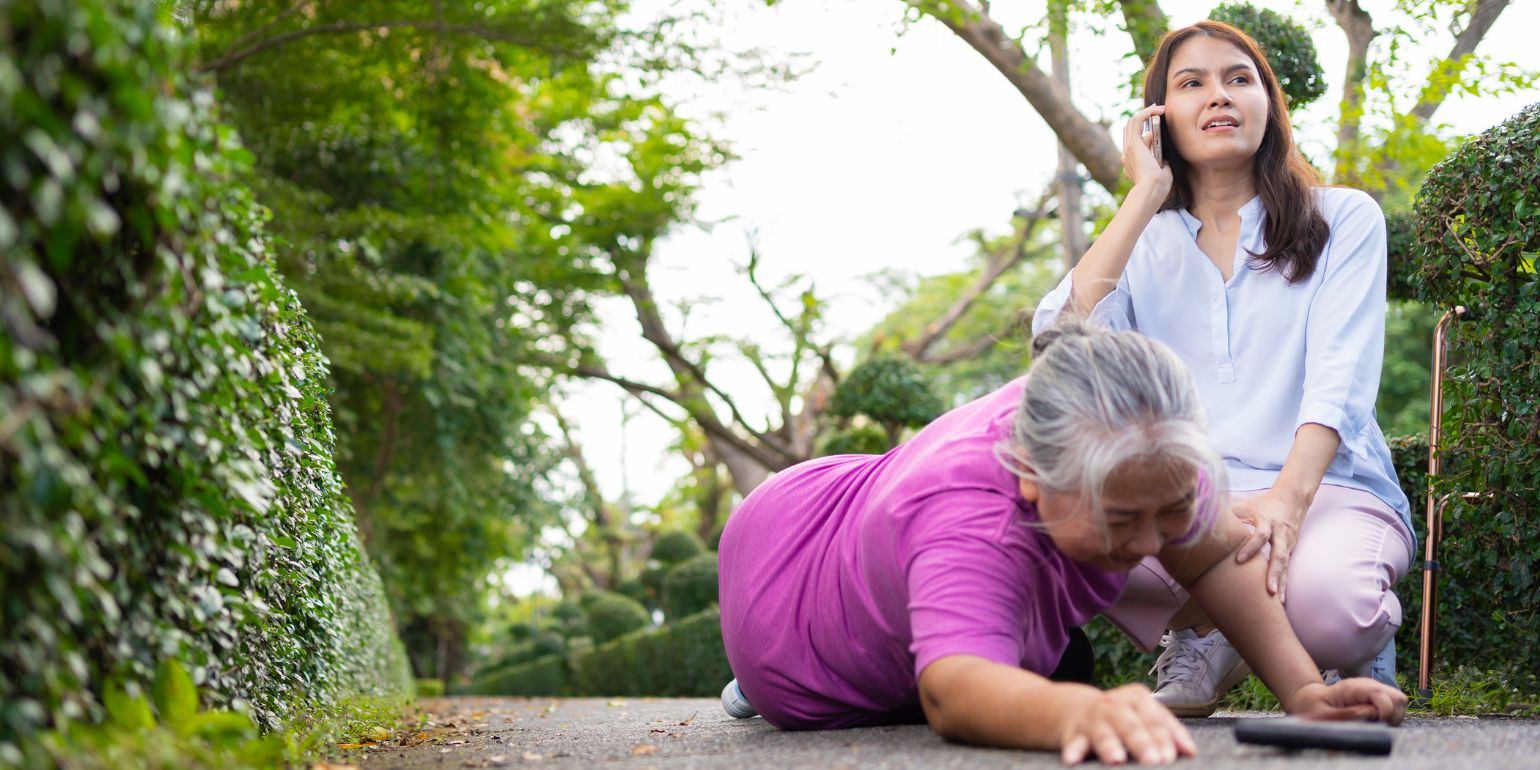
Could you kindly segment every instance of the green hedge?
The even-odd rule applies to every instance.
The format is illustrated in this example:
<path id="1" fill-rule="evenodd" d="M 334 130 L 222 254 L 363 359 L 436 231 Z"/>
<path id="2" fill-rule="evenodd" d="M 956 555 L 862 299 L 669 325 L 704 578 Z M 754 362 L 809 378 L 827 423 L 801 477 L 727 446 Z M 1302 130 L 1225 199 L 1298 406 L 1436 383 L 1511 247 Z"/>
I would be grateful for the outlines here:
<path id="1" fill-rule="evenodd" d="M 361 550 L 349 503 L 333 465 L 334 433 L 326 401 L 327 369 L 303 310 L 272 270 L 260 225 L 263 213 L 240 182 L 249 158 L 213 112 L 211 96 L 182 81 L 178 46 L 157 3 L 78 0 L 68 3 L 0 2 L 0 204 L 0 586 L 0 749 L 54 722 L 101 717 L 104 681 L 147 682 L 165 657 L 181 658 L 214 706 L 248 704 L 259 721 L 272 728 L 299 710 L 353 694 L 408 694 L 411 686 L 376 572 Z"/>
<path id="2" fill-rule="evenodd" d="M 718 602 L 718 554 L 714 552 L 704 552 L 671 568 L 664 578 L 661 603 L 665 618 L 670 622 L 702 612 Z"/>
<path id="3" fill-rule="evenodd" d="M 595 596 L 586 609 L 587 617 L 587 625 L 590 635 L 595 642 L 601 644 L 649 625 L 651 618 L 646 608 L 640 602 L 618 593 L 604 592 Z"/>
<path id="4" fill-rule="evenodd" d="M 636 632 L 572 657 L 574 693 L 588 695 L 664 696 L 710 696 L 719 694 L 723 685 L 732 678 L 721 635 L 719 611 L 712 609 L 657 630 Z"/>
<path id="5" fill-rule="evenodd" d="M 566 656 L 555 654 L 541 657 L 522 664 L 486 672 L 479 676 L 463 694 L 476 695 L 526 696 L 566 696 L 574 694 L 568 662 Z"/>
<path id="6" fill-rule="evenodd" d="M 1463 305 L 1473 310 L 1473 319 L 1452 325 L 1444 397 L 1443 470 L 1434 483 L 1437 496 L 1477 491 L 1487 496 L 1470 503 L 1457 498 L 1446 516 L 1439 614 L 1441 658 L 1540 672 L 1540 612 L 1540 449 L 1540 283 L 1535 262 L 1540 253 L 1540 104 L 1536 104 L 1468 142 L 1431 170 L 1416 199 L 1415 248 L 1419 269 L 1410 279 L 1418 298 L 1441 308 Z"/>
<path id="7" fill-rule="evenodd" d="M 479 695 L 662 696 L 707 697 L 719 694 L 724 684 L 732 678 L 721 636 L 719 611 L 713 608 L 665 627 L 635 632 L 589 649 L 574 651 L 568 658 L 549 656 L 521 665 L 487 672 L 478 677 L 465 692 Z"/>

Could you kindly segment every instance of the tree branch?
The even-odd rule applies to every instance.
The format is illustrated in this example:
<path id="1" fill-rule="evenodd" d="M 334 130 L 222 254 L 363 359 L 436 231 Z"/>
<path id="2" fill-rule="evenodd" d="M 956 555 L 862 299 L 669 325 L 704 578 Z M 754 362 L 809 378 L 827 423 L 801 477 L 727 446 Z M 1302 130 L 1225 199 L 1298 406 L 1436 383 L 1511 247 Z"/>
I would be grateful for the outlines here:
<path id="1" fill-rule="evenodd" d="M 1374 30 L 1370 15 L 1362 9 L 1357 0 L 1325 0 L 1327 8 L 1347 36 L 1349 46 L 1340 112 L 1336 152 L 1336 161 L 1333 181 L 1340 184 L 1353 184 L 1357 182 L 1352 160 L 1359 155 L 1360 124 L 1363 112 L 1364 86 L 1367 70 L 1367 56 L 1369 45 L 1378 33 Z"/>
<path id="2" fill-rule="evenodd" d="M 614 375 L 604 368 L 588 365 L 564 365 L 547 361 L 543 364 L 568 375 L 611 382 L 637 397 L 646 406 L 672 422 L 673 418 L 663 415 L 643 395 L 659 396 L 683 409 L 709 437 L 723 441 L 772 470 L 779 470 L 794 463 L 797 459 L 788 459 L 765 445 L 765 436 L 755 433 L 755 438 L 759 443 L 748 441 L 729 428 L 698 399 L 692 399 L 686 394 Z"/>
<path id="3" fill-rule="evenodd" d="M 1055 187 L 1050 185 L 1041 195 L 1034 210 L 1025 217 L 1009 248 L 992 255 L 988 264 L 969 289 L 962 293 L 939 318 L 926 326 L 923 335 L 904 346 L 905 352 L 917 362 L 933 363 L 927 352 L 967 313 L 975 301 L 986 292 L 1003 274 L 1021 262 L 1028 253 L 1026 247 L 1036 227 L 1046 216 L 1047 208 L 1055 193 Z"/>
<path id="4" fill-rule="evenodd" d="M 1450 52 L 1435 70 L 1435 74 L 1456 75 L 1465 65 L 1466 57 L 1472 54 L 1503 11 L 1512 0 L 1478 0 L 1465 26 L 1460 31 Z M 1421 99 L 1411 113 L 1423 122 L 1430 120 L 1448 94 L 1448 87 L 1425 89 Z"/>
<path id="5" fill-rule="evenodd" d="M 1059 138 L 1085 166 L 1094 180 L 1116 196 L 1121 174 L 1121 156 L 1106 129 L 1085 117 L 1071 103 L 1068 94 L 1033 62 L 1017 40 L 1011 39 L 996 22 L 968 0 L 906 0 L 909 4 L 937 19 L 978 52 L 1023 95 Z"/>
<path id="6" fill-rule="evenodd" d="M 1119 0 L 1127 30 L 1134 43 L 1136 52 L 1142 64 L 1147 64 L 1153 57 L 1163 36 L 1169 27 L 1169 21 L 1156 0 Z"/>
<path id="7" fill-rule="evenodd" d="M 708 379 L 704 370 L 696 363 L 686 358 L 664 325 L 656 306 L 656 301 L 645 279 L 645 261 L 636 269 L 622 268 L 622 257 L 611 254 L 617 268 L 617 274 L 623 290 L 632 301 L 643 331 L 643 337 L 658 349 L 677 378 L 691 382 L 697 387 L 718 397 L 729 411 L 732 423 L 740 426 L 781 456 L 784 461 L 790 459 L 790 453 L 776 441 L 768 430 L 760 430 L 750 425 L 731 397 Z M 693 414 L 704 413 L 706 409 L 692 409 L 683 401 L 691 395 L 682 391 L 674 400 Z"/>

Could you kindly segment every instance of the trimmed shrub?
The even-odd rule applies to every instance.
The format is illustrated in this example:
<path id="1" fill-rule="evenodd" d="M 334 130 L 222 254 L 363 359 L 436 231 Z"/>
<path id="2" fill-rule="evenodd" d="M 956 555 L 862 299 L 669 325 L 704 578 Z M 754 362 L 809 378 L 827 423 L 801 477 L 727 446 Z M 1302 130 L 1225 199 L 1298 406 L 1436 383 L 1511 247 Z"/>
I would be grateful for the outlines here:
<path id="1" fill-rule="evenodd" d="M 818 449 L 818 456 L 850 454 L 884 454 L 890 448 L 888 434 L 881 428 L 873 424 L 864 424 L 851 427 L 833 434 L 821 442 Z"/>
<path id="2" fill-rule="evenodd" d="M 706 552 L 675 566 L 665 575 L 661 604 L 667 623 L 701 612 L 718 602 L 718 560 L 716 552 Z"/>
<path id="3" fill-rule="evenodd" d="M 1465 144 L 1431 170 L 1415 202 L 1418 269 L 1411 282 L 1419 298 L 1441 308 L 1463 305 L 1473 310 L 1471 320 L 1452 324 L 1448 338 L 1449 362 L 1445 378 L 1441 475 L 1432 481 L 1436 496 L 1457 495 L 1446 514 L 1441 576 L 1439 658 L 1511 665 L 1526 672 L 1540 671 L 1540 612 L 1540 474 L 1536 447 L 1540 440 L 1540 279 L 1534 266 L 1540 253 L 1540 104 L 1535 104 Z M 1467 491 L 1483 495 L 1472 501 L 1457 496 Z"/>
<path id="4" fill-rule="evenodd" d="M 567 659 L 561 655 L 547 655 L 519 665 L 490 671 L 479 677 L 462 694 L 479 695 L 526 696 L 564 696 L 573 694 Z"/>
<path id="5" fill-rule="evenodd" d="M 590 633 L 595 642 L 601 644 L 622 635 L 646 627 L 651 620 L 646 608 L 638 602 L 628 597 L 614 593 L 602 593 L 596 597 L 587 610 Z"/>
<path id="6" fill-rule="evenodd" d="M 719 611 L 712 609 L 660 629 L 629 634 L 588 651 L 574 654 L 571 660 L 572 692 L 577 695 L 704 697 L 716 696 L 732 677 L 722 640 Z"/>
<path id="7" fill-rule="evenodd" d="M 653 544 L 649 558 L 665 566 L 669 566 L 683 562 L 706 551 L 706 546 L 696 534 L 686 530 L 668 530 L 659 534 Z"/>
<path id="8" fill-rule="evenodd" d="M 375 570 L 361 549 L 349 502 L 333 465 L 335 438 L 326 399 L 327 368 L 304 310 L 274 272 L 260 228 L 263 212 L 240 183 L 250 158 L 213 113 L 211 96 L 182 82 L 178 47 L 155 3 L 81 0 L 69 3 L 6 3 L 0 10 L 0 203 L 0 586 L 0 748 L 51 723 L 102 718 L 105 682 L 148 685 L 160 660 L 179 657 L 214 708 L 247 701 L 259 723 L 273 728 L 301 710 L 360 694 L 406 695 L 412 685 Z"/>
<path id="9" fill-rule="evenodd" d="M 1210 13 L 1209 18 L 1229 24 L 1245 32 L 1258 42 L 1274 71 L 1291 110 L 1296 110 L 1317 99 L 1325 93 L 1327 84 L 1309 31 L 1291 20 L 1288 16 L 1266 9 L 1260 9 L 1248 3 L 1221 4 Z"/>
<path id="10" fill-rule="evenodd" d="M 555 627 L 562 637 L 586 636 L 590 633 L 587 624 L 586 608 L 594 596 L 593 594 L 586 594 L 577 601 L 567 600 L 558 603 L 552 610 L 550 615 Z"/>
<path id="11" fill-rule="evenodd" d="M 640 578 L 633 578 L 621 582 L 616 588 L 614 592 L 632 599 L 645 606 L 651 599 L 650 591 Z"/>
<path id="12" fill-rule="evenodd" d="M 938 417 L 944 410 L 944 406 L 916 365 L 910 359 L 885 356 L 871 359 L 859 365 L 839 384 L 830 400 L 829 414 L 833 417 L 846 418 L 863 415 L 881 424 L 887 434 L 884 450 L 897 443 L 898 432 L 904 427 L 921 427 Z"/>
<path id="13" fill-rule="evenodd" d="M 1387 296 L 1391 301 L 1413 299 L 1417 297 L 1412 284 L 1412 277 L 1419 269 L 1418 257 L 1415 251 L 1415 217 L 1411 211 L 1386 211 L 1388 273 L 1387 277 Z"/>

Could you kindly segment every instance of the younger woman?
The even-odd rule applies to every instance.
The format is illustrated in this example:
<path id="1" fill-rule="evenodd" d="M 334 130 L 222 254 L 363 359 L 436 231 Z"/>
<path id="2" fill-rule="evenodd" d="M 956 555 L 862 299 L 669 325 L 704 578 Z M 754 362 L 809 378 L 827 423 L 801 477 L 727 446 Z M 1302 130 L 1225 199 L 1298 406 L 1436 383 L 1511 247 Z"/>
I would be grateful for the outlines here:
<path id="1" fill-rule="evenodd" d="M 1146 72 L 1145 108 L 1135 113 L 1124 131 L 1124 166 L 1134 184 L 1112 221 L 1064 282 L 1040 303 L 1034 325 L 1046 329 L 1067 314 L 1118 329 L 1132 329 L 1169 345 L 1190 368 L 1227 471 L 1231 517 L 1251 526 L 1252 534 L 1237 556 L 1265 560 L 1267 589 L 1283 600 L 1292 629 L 1319 666 L 1349 675 L 1370 674 L 1393 685 L 1393 636 L 1401 621 L 1401 607 L 1392 587 L 1408 569 L 1414 548 L 1408 501 L 1397 483 L 1388 446 L 1375 421 L 1386 317 L 1386 239 L 1384 219 L 1374 199 L 1355 189 L 1325 187 L 1294 145 L 1288 112 L 1275 76 L 1255 42 L 1231 25 L 1205 21 L 1166 34 Z M 1108 617 L 1148 649 L 1168 627 L 1155 696 L 1182 716 L 1210 714 L 1226 688 L 1247 674 L 1242 657 L 1154 560 L 1135 571 L 1129 590 Z M 1164 165 L 1152 154 L 1153 136 L 1140 136 L 1143 122 L 1161 115 Z"/>
<path id="2" fill-rule="evenodd" d="M 1246 534 L 1234 517 L 1216 515 L 1225 470 L 1209 443 L 1191 376 L 1170 349 L 1139 334 L 1069 326 L 1037 335 L 1030 374 L 939 418 L 909 441 L 882 456 L 836 456 L 813 460 L 780 473 L 754 491 L 729 520 L 720 545 L 720 597 L 724 643 L 736 678 L 723 697 L 740 715 L 756 711 L 782 729 L 822 729 L 923 720 L 949 740 L 1060 751 L 1068 764 L 1096 755 L 1104 762 L 1168 763 L 1196 751 L 1187 730 L 1139 684 L 1104 692 L 1084 684 L 1049 681 L 1066 648 L 1070 631 L 1112 605 L 1140 560 L 1155 555 L 1220 624 L 1290 713 L 1325 718 L 1374 718 L 1399 723 L 1407 701 L 1399 691 L 1359 678 L 1327 687 L 1290 629 L 1279 602 L 1263 589 L 1264 563 L 1230 558 Z"/>

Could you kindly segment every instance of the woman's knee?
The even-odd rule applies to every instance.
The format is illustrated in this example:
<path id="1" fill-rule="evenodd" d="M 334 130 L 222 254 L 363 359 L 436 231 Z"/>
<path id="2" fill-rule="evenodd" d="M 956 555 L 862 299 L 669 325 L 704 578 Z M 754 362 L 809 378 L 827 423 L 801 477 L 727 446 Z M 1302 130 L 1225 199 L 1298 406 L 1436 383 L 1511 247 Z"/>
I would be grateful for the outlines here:
<path id="1" fill-rule="evenodd" d="M 1324 668 L 1355 668 L 1373 657 L 1393 636 L 1401 621 L 1400 601 L 1391 590 L 1369 580 L 1355 586 L 1341 576 L 1291 575 L 1286 596 L 1286 613 L 1298 638 L 1317 664 Z"/>

